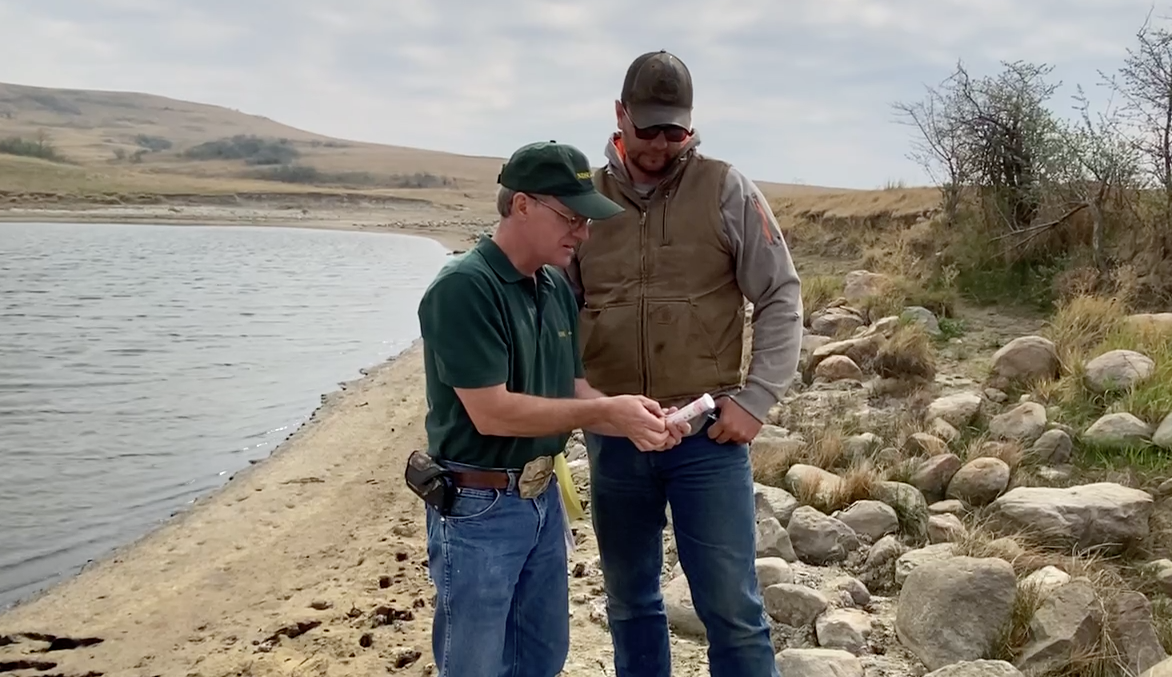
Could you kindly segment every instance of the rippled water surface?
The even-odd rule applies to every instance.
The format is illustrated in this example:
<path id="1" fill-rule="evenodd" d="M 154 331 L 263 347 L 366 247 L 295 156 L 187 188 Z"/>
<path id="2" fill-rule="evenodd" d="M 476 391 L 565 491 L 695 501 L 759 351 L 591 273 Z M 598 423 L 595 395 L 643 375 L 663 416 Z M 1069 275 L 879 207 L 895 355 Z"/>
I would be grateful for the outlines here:
<path id="1" fill-rule="evenodd" d="M 87 561 L 137 537 L 253 460 L 265 457 L 320 404 L 320 396 L 408 346 L 417 337 L 416 302 L 446 257 L 446 249 L 429 240 L 396 235 L 281 228 L 0 223 L 0 609 L 76 571 Z"/>

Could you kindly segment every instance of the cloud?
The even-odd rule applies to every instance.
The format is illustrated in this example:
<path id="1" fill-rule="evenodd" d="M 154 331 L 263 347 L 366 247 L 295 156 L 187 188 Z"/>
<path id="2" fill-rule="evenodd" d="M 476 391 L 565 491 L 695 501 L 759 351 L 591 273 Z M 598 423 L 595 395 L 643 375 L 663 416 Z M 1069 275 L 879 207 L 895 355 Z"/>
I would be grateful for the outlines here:
<path id="1" fill-rule="evenodd" d="M 500 0 L 492 3 L 461 0 L 339 0 L 332 4 L 306 0 L 62 0 L 0 0 L 0 61 L 6 65 L 4 78 L 23 84 L 141 91 L 231 107 L 329 135 L 478 155 L 506 156 L 526 141 L 554 138 L 579 145 L 596 163 L 614 123 L 613 104 L 629 61 L 641 52 L 664 48 L 677 54 L 691 67 L 696 83 L 696 118 L 706 152 L 729 160 L 757 179 L 868 188 L 893 180 L 925 182 L 925 174 L 906 158 L 910 130 L 895 122 L 890 103 L 921 98 L 924 85 L 942 81 L 960 59 L 977 75 L 994 72 L 1001 60 L 1030 60 L 1055 65 L 1054 79 L 1094 90 L 1098 70 L 1115 71 L 1151 7 L 1148 0 L 1038 0 L 1034 2 L 938 0 L 832 0 L 785 4 L 770 0 L 649 0 L 628 6 L 617 0 Z M 1055 108 L 1065 113 L 1069 87 L 1056 95 Z"/>

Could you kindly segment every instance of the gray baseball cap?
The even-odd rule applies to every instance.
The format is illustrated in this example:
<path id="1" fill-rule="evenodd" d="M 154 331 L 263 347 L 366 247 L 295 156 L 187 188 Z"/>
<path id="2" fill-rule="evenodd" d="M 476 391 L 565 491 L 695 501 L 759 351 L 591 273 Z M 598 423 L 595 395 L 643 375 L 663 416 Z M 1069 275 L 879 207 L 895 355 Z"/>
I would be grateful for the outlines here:
<path id="1" fill-rule="evenodd" d="M 633 124 L 641 129 L 661 125 L 674 125 L 690 130 L 692 126 L 693 86 L 689 70 L 679 58 L 664 50 L 639 55 L 629 66 L 623 85 L 620 101 L 626 108 Z"/>

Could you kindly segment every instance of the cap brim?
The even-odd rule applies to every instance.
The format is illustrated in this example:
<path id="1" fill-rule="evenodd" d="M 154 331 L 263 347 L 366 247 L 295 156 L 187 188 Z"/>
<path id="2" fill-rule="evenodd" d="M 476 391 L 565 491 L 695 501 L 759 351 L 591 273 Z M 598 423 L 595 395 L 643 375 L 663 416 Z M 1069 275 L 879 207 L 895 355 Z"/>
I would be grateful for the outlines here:
<path id="1" fill-rule="evenodd" d="M 661 125 L 675 125 L 687 129 L 691 129 L 691 110 L 684 108 L 656 105 L 629 106 L 628 113 L 632 123 L 638 128 L 646 128 Z"/>
<path id="2" fill-rule="evenodd" d="M 584 194 L 563 196 L 557 196 L 558 200 L 568 208 L 582 217 L 593 220 L 604 220 L 619 215 L 624 211 L 623 207 L 598 192 L 593 191 Z"/>

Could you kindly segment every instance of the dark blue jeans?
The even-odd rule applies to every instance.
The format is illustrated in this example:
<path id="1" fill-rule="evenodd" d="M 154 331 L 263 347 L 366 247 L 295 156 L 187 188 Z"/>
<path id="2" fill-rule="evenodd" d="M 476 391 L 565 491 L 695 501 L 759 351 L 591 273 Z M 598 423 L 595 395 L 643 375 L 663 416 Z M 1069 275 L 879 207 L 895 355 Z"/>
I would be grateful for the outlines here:
<path id="1" fill-rule="evenodd" d="M 439 677 L 554 677 L 562 670 L 569 648 L 568 570 L 562 510 L 556 476 L 542 495 L 530 500 L 520 498 L 514 487 L 508 490 L 461 489 L 454 503 L 451 516 L 444 518 L 427 506 L 427 530 L 430 573 L 437 590 L 432 642 Z"/>
<path id="2" fill-rule="evenodd" d="M 690 586 L 695 610 L 706 628 L 710 674 L 714 677 L 779 677 L 756 573 L 755 516 L 752 476 L 747 445 L 719 444 L 708 438 L 707 427 L 666 452 L 640 452 L 628 439 L 586 435 L 591 467 L 591 513 L 600 549 L 617 677 L 669 677 L 671 670 L 669 635 L 660 584 L 663 561 L 662 536 L 666 523 L 665 507 L 670 504 L 679 559 Z"/>

